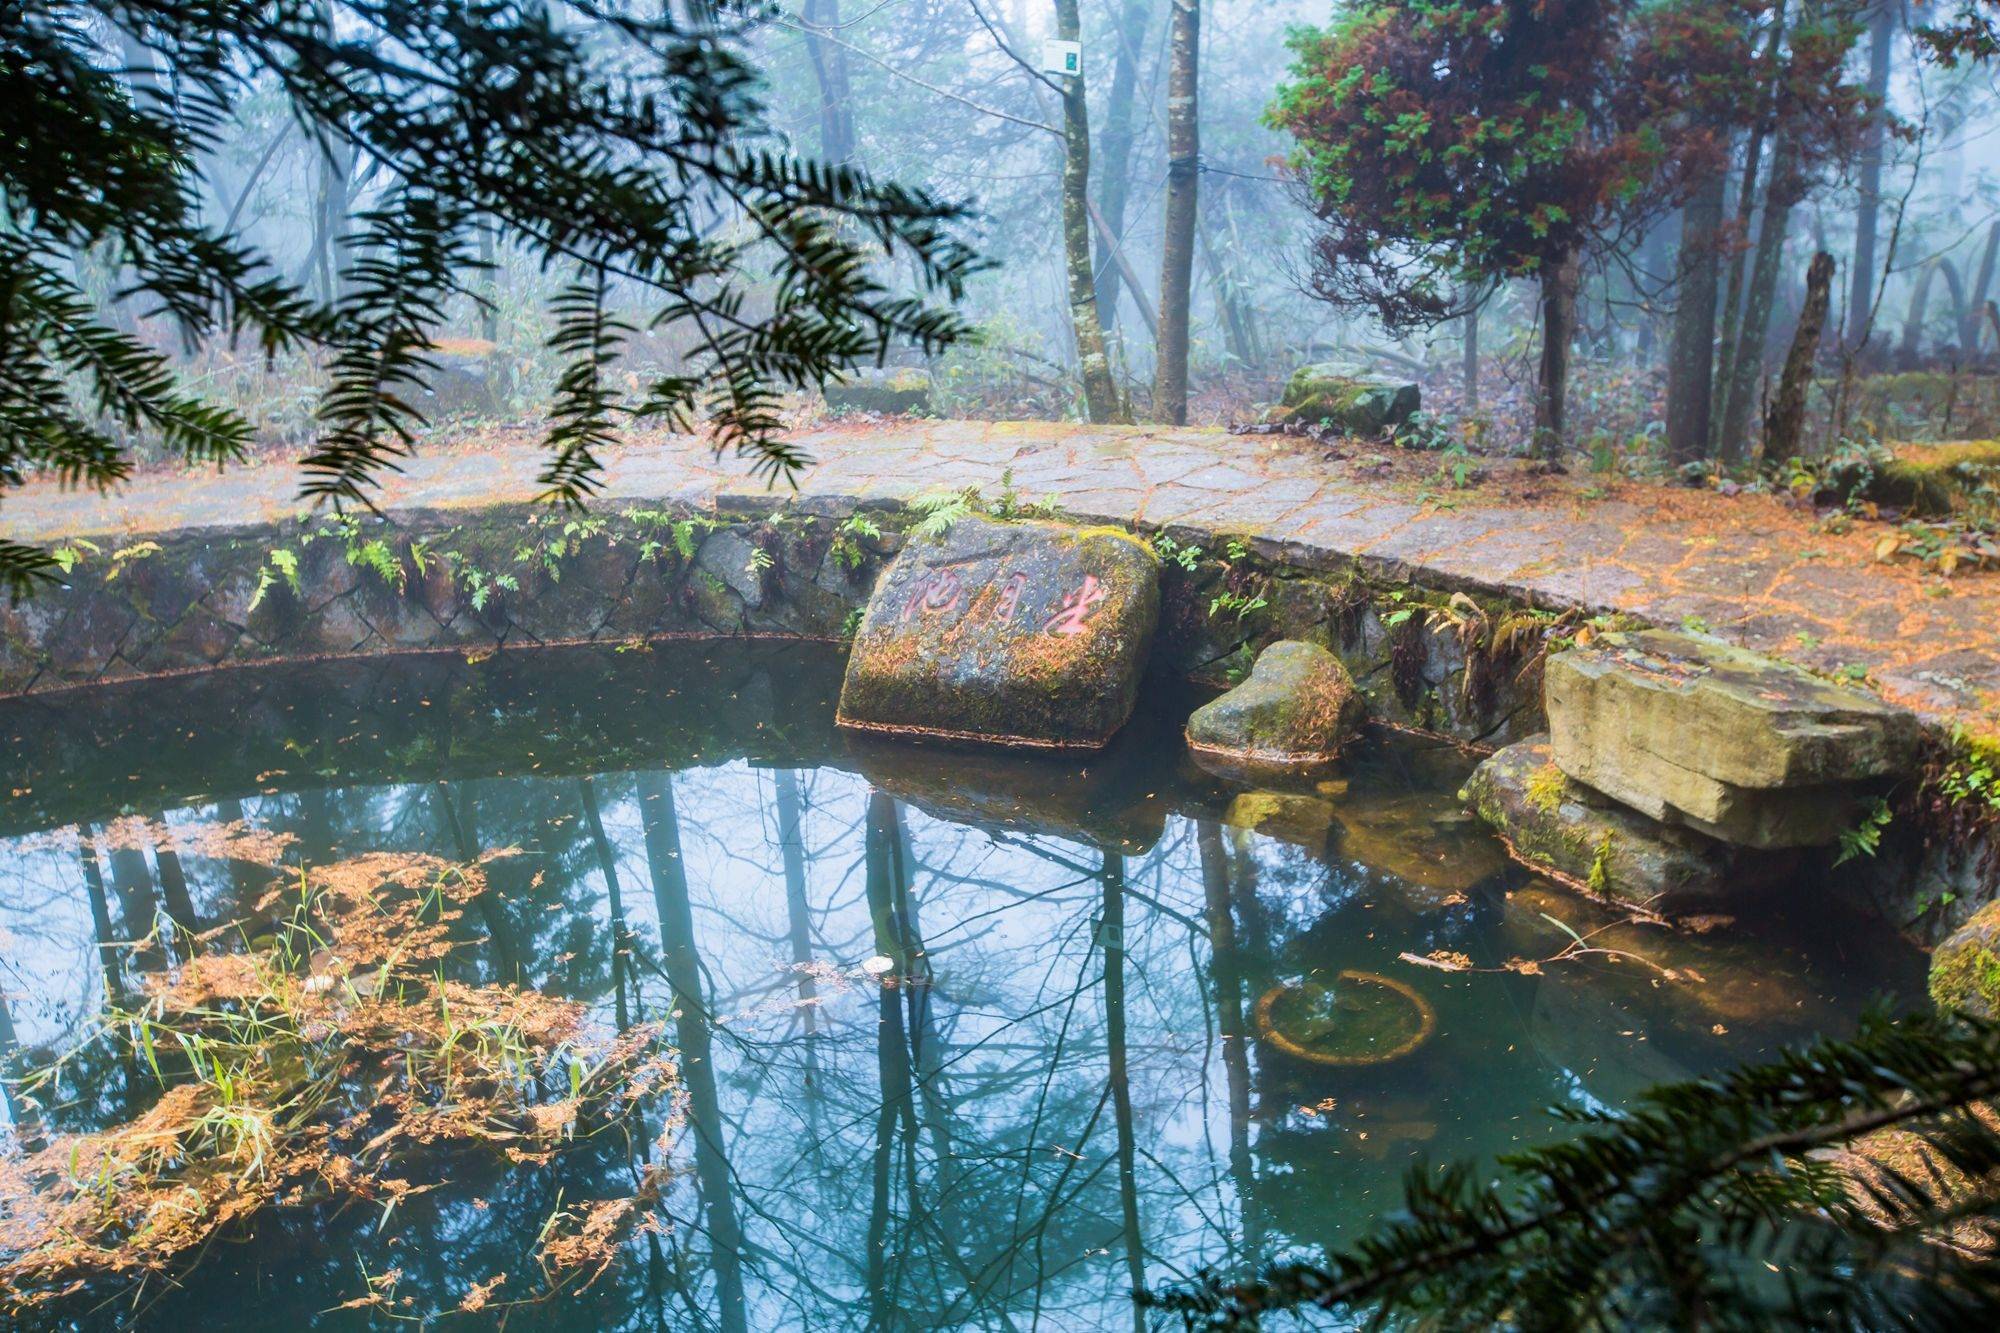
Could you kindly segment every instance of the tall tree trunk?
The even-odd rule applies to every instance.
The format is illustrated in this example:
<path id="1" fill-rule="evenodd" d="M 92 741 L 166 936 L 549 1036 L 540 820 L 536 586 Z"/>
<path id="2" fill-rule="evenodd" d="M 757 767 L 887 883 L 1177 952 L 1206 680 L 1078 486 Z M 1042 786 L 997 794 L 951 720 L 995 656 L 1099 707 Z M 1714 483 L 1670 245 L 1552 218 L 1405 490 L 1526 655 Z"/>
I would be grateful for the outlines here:
<path id="1" fill-rule="evenodd" d="M 1249 320 L 1242 307 L 1233 278 L 1225 266 L 1212 240 L 1207 222 L 1198 218 L 1197 233 L 1205 266 L 1211 281 L 1218 310 L 1221 314 L 1226 342 L 1231 356 L 1240 367 L 1250 365 L 1255 355 Z"/>
<path id="2" fill-rule="evenodd" d="M 1698 189 L 1683 209 L 1678 275 L 1678 303 L 1669 358 L 1666 409 L 1666 432 L 1670 459 L 1679 465 L 1705 457 L 1709 446 L 1715 325 L 1719 258 L 1718 243 L 1724 203 L 1724 180 L 1718 172 Z"/>
<path id="3" fill-rule="evenodd" d="M 1065 159 L 1061 185 L 1062 218 L 1070 313 L 1083 387 L 1086 417 L 1092 422 L 1117 421 L 1124 416 L 1111 370 L 1098 313 L 1090 243 L 1090 141 L 1084 79 L 1081 72 L 1063 78 Z M 1080 30 L 1077 0 L 1056 0 L 1057 34 L 1060 39 L 1076 41 Z"/>
<path id="4" fill-rule="evenodd" d="M 1566 394 L 1572 344 L 1574 337 L 1580 269 L 1580 257 L 1573 253 L 1556 258 L 1544 271 L 1541 281 L 1543 331 L 1536 404 L 1534 450 L 1537 456 L 1550 462 L 1559 458 L 1565 443 Z"/>
<path id="5" fill-rule="evenodd" d="M 897 1143 L 913 1144 L 917 1133 L 908 1042 L 899 994 L 909 973 L 895 906 L 895 824 L 891 802 L 880 792 L 869 793 L 864 826 L 865 887 L 877 953 L 891 961 L 890 969 L 879 977 L 877 1044 L 879 1089 L 875 1144 L 871 1169 L 872 1197 L 865 1247 L 865 1280 L 871 1303 L 870 1329 L 889 1329 L 901 1322 L 899 1304 L 889 1276 L 892 1167 Z M 913 1214 L 919 1203 L 913 1198 L 906 1200 L 906 1210 Z"/>
<path id="6" fill-rule="evenodd" d="M 817 1032 L 816 984 L 807 967 L 812 961 L 809 900 L 802 830 L 802 811 L 796 772 L 780 768 L 774 772 L 779 841 L 786 893 L 789 940 L 793 965 L 797 971 L 797 987 L 803 1027 L 809 1041 L 808 1058 L 811 1054 L 810 1042 Z"/>
<path id="7" fill-rule="evenodd" d="M 80 824 L 78 828 L 78 854 L 103 974 L 107 1000 L 116 1003 L 124 989 L 104 878 L 100 862 L 97 835 L 91 824 Z"/>
<path id="8" fill-rule="evenodd" d="M 1476 306 L 1469 309 L 1462 319 L 1461 377 L 1462 381 L 1462 411 L 1477 412 L 1479 405 L 1480 338 L 1480 308 Z"/>
<path id="9" fill-rule="evenodd" d="M 1250 1151 L 1251 1087 L 1248 1056 L 1249 1028 L 1246 1019 L 1241 954 L 1236 932 L 1228 854 L 1216 820 L 1197 821 L 1197 843 L 1204 890 L 1205 916 L 1211 949 L 1210 974 L 1216 997 L 1217 1023 L 1229 1105 L 1229 1162 L 1242 1216 L 1246 1270 L 1255 1272 L 1261 1261 L 1261 1230 L 1255 1205 L 1256 1189 L 1254 1159 Z"/>
<path id="10" fill-rule="evenodd" d="M 805 0 L 801 14 L 808 53 L 820 92 L 820 136 L 821 158 L 830 165 L 852 166 L 856 145 L 851 91 L 845 49 L 828 36 L 841 25 L 839 0 Z"/>
<path id="11" fill-rule="evenodd" d="M 1728 266 L 1728 280 L 1722 304 L 1721 335 L 1713 379 L 1714 401 L 1711 411 L 1711 446 L 1717 445 L 1722 420 L 1727 413 L 1732 374 L 1740 333 L 1747 258 L 1750 252 L 1766 131 L 1764 120 L 1760 117 L 1751 129 L 1745 151 L 1743 170 L 1736 201 L 1733 243 Z M 1782 0 L 1774 9 L 1763 53 L 1764 68 L 1776 69 L 1785 31 L 1785 6 Z M 1773 86 L 1771 107 L 1775 110 L 1777 89 Z"/>
<path id="12" fill-rule="evenodd" d="M 1806 395 L 1830 303 L 1830 290 L 1835 267 L 1833 256 L 1822 250 L 1814 255 L 1807 273 L 1805 302 L 1778 388 L 1765 419 L 1764 461 L 1768 465 L 1787 461 L 1796 456 L 1805 413 Z"/>
<path id="13" fill-rule="evenodd" d="M 1869 22 L 1869 62 L 1866 90 L 1878 107 L 1868 128 L 1860 162 L 1859 201 L 1846 323 L 1845 345 L 1850 352 L 1860 353 L 1869 336 L 1873 313 L 1877 235 L 1886 139 L 1886 102 L 1897 13 L 1893 0 L 1878 0 Z"/>
<path id="14" fill-rule="evenodd" d="M 1128 1063 L 1126 1011 L 1124 930 L 1125 866 L 1123 855 L 1108 853 L 1103 855 L 1101 936 L 1105 952 L 1104 993 L 1107 1051 L 1107 1075 L 1112 1096 L 1122 1218 L 1122 1236 L 1131 1290 L 1144 1290 L 1144 1244 L 1138 1205 L 1135 1165 L 1135 1135 Z M 1136 1303 L 1132 1307 L 1134 1333 L 1146 1333 L 1146 1319 Z"/>
<path id="15" fill-rule="evenodd" d="M 1963 304 L 1958 317 L 1958 343 L 1962 357 L 1975 355 L 1979 345 L 1983 308 L 1990 290 L 1995 269 L 1996 255 L 2000 253 L 2000 220 L 1990 226 L 1977 275 L 1975 286 L 1969 300 Z"/>
<path id="16" fill-rule="evenodd" d="M 1136 87 L 1140 53 L 1149 24 L 1153 0 L 1127 0 L 1117 15 L 1113 74 L 1105 106 L 1101 169 L 1099 173 L 1099 211 L 1108 234 L 1099 238 L 1105 252 L 1096 265 L 1096 292 L 1099 317 L 1107 334 L 1116 328 L 1122 270 L 1109 253 L 1122 242 L 1132 174 L 1133 147 L 1136 135 L 1134 91 Z"/>
<path id="17" fill-rule="evenodd" d="M 1190 294 L 1198 201 L 1199 167 L 1199 0 L 1171 0 L 1167 125 L 1168 166 L 1160 298 L 1160 333 L 1158 342 L 1153 404 L 1155 417 L 1170 424 L 1185 424 L 1188 377 Z"/>
<path id="18" fill-rule="evenodd" d="M 1931 288 L 1938 271 L 1938 262 L 1934 261 L 1925 265 L 1919 274 L 1908 305 L 1898 348 L 1898 361 L 1912 364 L 1920 356 L 1923 328 L 1927 314 Z"/>
<path id="19" fill-rule="evenodd" d="M 733 1173 L 726 1156 L 707 998 L 703 987 L 671 778 L 664 773 L 642 773 L 636 778 L 642 826 L 661 937 L 662 965 L 673 993 L 682 1083 L 687 1091 L 688 1124 L 695 1137 L 695 1171 L 717 1283 L 718 1323 L 725 1333 L 746 1333 L 748 1326 L 742 1267 L 743 1234 L 733 1197 Z"/>
<path id="20" fill-rule="evenodd" d="M 616 986 L 616 1021 L 619 1032 L 628 1030 L 631 1020 L 627 1008 L 627 998 L 622 982 L 622 959 L 630 955 L 631 946 L 622 899 L 622 888 L 617 870 L 615 853 L 606 835 L 592 779 L 586 776 L 578 781 L 580 800 L 602 878 L 606 887 L 612 931 L 613 975 L 621 984 Z"/>
<path id="21" fill-rule="evenodd" d="M 1792 210 L 1803 190 L 1790 145 L 1782 140 L 1775 147 L 1762 224 L 1758 238 L 1733 365 L 1729 367 L 1725 408 L 1717 442 L 1719 454 L 1729 460 L 1741 459 L 1764 360 L 1765 347 Z"/>
<path id="22" fill-rule="evenodd" d="M 155 839 L 154 853 L 163 903 L 169 917 L 184 935 L 191 936 L 198 930 L 198 924 L 184 868 L 179 856 L 168 838 Z M 156 810 L 148 819 L 155 826 L 165 830 L 165 814 Z M 176 940 L 176 948 L 193 948 L 191 940 Z"/>

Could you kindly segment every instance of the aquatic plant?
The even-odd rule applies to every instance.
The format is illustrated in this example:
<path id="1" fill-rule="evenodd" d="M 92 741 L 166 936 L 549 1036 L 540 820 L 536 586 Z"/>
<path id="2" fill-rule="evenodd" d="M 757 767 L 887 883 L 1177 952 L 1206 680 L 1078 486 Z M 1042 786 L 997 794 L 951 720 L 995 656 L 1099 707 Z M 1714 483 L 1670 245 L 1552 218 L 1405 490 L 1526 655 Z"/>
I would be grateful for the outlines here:
<path id="1" fill-rule="evenodd" d="M 486 891 L 486 867 L 504 851 L 465 865 L 426 855 L 374 853 L 318 867 L 284 868 L 248 919 L 173 940 L 178 964 L 146 975 L 139 993 L 112 1002 L 75 1049 L 25 1080 L 22 1093 L 37 1105 L 64 1096 L 80 1055 L 103 1042 L 152 1085 L 157 1096 L 134 1118 L 98 1132 L 59 1134 L 0 1166 L 0 1316 L 17 1320 L 84 1292 L 97 1297 L 172 1280 L 212 1244 L 268 1211 L 367 1201 L 387 1214 L 423 1187 L 408 1178 L 413 1156 L 457 1152 L 496 1155 L 515 1165 L 545 1163 L 572 1143 L 624 1122 L 674 1088 L 675 1068 L 651 1027 L 604 1035 L 589 1028 L 582 1005 L 510 986 L 465 984 L 448 975 L 465 908 Z M 635 1199 L 598 1201 L 544 1237 L 545 1294 L 608 1262 L 638 1209 Z M 287 843 L 246 837 L 221 844 L 238 862 L 257 856 L 275 870 Z"/>

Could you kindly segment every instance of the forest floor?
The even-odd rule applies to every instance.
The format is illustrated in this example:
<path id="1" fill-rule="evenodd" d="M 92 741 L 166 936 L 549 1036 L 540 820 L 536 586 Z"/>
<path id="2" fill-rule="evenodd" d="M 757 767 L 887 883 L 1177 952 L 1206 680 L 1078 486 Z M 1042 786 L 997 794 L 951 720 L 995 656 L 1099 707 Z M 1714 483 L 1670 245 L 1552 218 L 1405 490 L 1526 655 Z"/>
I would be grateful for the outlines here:
<path id="1" fill-rule="evenodd" d="M 1862 519 L 1828 525 L 1810 505 L 1769 494 L 1683 489 L 1600 474 L 1543 475 L 1514 460 L 1441 456 L 1350 440 L 1324 444 L 1285 435 L 1233 435 L 1214 428 L 1100 427 L 1058 423 L 902 420 L 838 423 L 793 437 L 818 461 L 799 478 L 799 496 L 817 500 L 898 500 L 931 490 L 978 487 L 990 501 L 1010 490 L 1017 503 L 1052 502 L 1079 519 L 1189 528 L 1276 544 L 1282 557 L 1323 567 L 1356 557 L 1379 573 L 1494 589 L 1548 606 L 1634 614 L 1657 624 L 1696 627 L 1831 675 L 1867 680 L 1888 697 L 1937 719 L 2000 735 L 2000 571 L 1960 570 L 1951 578 L 1912 563 L 1875 558 L 1888 524 Z M 226 471 L 149 472 L 110 496 L 70 492 L 40 482 L 10 493 L 0 514 L 0 533 L 30 543 L 278 521 L 299 511 L 297 470 L 275 461 Z M 531 427 L 495 429 L 419 455 L 381 487 L 382 509 L 459 508 L 532 499 L 543 458 Z M 700 438 L 639 434 L 608 455 L 602 506 L 642 501 L 749 507 L 761 496 L 780 501 L 741 459 L 717 458 Z"/>

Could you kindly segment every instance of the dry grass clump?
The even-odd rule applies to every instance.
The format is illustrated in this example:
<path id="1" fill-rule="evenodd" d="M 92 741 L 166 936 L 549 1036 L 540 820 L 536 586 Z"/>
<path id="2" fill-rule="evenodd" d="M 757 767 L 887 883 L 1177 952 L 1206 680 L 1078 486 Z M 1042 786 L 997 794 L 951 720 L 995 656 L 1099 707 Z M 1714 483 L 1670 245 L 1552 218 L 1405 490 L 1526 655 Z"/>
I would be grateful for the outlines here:
<path id="1" fill-rule="evenodd" d="M 371 854 L 326 866 L 285 871 L 256 909 L 256 923 L 208 932 L 175 968 L 145 976 L 139 994 L 109 1009 L 78 1049 L 28 1081 L 25 1091 L 46 1102 L 73 1093 L 68 1084 L 79 1052 L 100 1041 L 158 1085 L 159 1097 L 138 1117 L 102 1132 L 60 1135 L 0 1165 L 0 1323 L 81 1293 L 106 1294 L 168 1279 L 197 1260 L 208 1244 L 268 1209 L 371 1200 L 386 1212 L 423 1189 L 405 1171 L 454 1151 L 497 1155 L 512 1164 L 543 1164 L 576 1140 L 601 1132 L 674 1090 L 676 1069 L 652 1028 L 611 1035 L 591 1030 L 581 1005 L 510 986 L 465 984 L 444 975 L 465 905 L 487 888 L 483 864 L 461 865 L 422 855 Z M 537 1258 L 544 1278 L 528 1300 L 595 1279 L 635 1225 L 653 1225 L 644 1207 L 659 1185 L 649 1176 L 636 1197 L 582 1204 L 550 1220 Z M 481 1287 L 477 1299 L 494 1303 L 498 1282 Z"/>

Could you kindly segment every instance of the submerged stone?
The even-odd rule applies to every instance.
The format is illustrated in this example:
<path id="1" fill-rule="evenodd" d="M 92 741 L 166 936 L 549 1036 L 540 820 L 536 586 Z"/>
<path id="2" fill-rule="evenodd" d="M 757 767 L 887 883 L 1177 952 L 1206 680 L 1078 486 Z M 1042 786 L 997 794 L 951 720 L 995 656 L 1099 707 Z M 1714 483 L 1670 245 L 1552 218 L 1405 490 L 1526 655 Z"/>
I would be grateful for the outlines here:
<path id="1" fill-rule="evenodd" d="M 1478 885 L 1507 868 L 1505 858 L 1484 831 L 1461 810 L 1436 797 L 1372 792 L 1352 795 L 1335 803 L 1338 836 L 1334 844 L 1334 856 L 1395 878 L 1405 886 L 1405 899 L 1414 910 L 1429 911 L 1455 904 Z"/>
<path id="2" fill-rule="evenodd" d="M 1361 1066 L 1385 1063 L 1409 1055 L 1425 1043 L 1436 1028 L 1434 1008 L 1416 990 L 1396 979 L 1362 971 L 1344 970 L 1328 980 L 1314 977 L 1273 987 L 1259 999 L 1252 1017 L 1260 1037 L 1271 1047 L 1295 1059 L 1328 1066 Z"/>
<path id="3" fill-rule="evenodd" d="M 1698 634 L 1656 630 L 1599 635 L 1590 645 L 1550 657 L 1545 692 L 1553 758 L 1563 773 L 1660 821 L 1685 825 L 1727 842 L 1764 849 L 1828 845 L 1854 824 L 1869 783 L 1908 771 L 1915 764 L 1921 731 L 1916 716 L 1863 691 L 1830 683 L 1799 668 Z"/>
<path id="4" fill-rule="evenodd" d="M 1301 367 L 1290 377 L 1278 406 L 1266 413 L 1266 420 L 1306 425 L 1329 424 L 1344 434 L 1367 436 L 1382 435 L 1406 423 L 1422 404 L 1419 385 L 1355 373 L 1351 368 L 1329 362 Z"/>
<path id="5" fill-rule="evenodd" d="M 1330 763 L 1362 719 L 1362 701 L 1348 672 L 1336 656 L 1320 645 L 1294 640 L 1272 643 L 1258 658 L 1248 680 L 1193 712 L 1185 729 L 1190 747 L 1204 767 L 1232 772 L 1264 769 L 1308 769 Z"/>
<path id="6" fill-rule="evenodd" d="M 1225 812 L 1223 822 L 1233 827 L 1246 830 L 1279 840 L 1319 848 L 1325 845 L 1335 821 L 1334 807 L 1330 802 L 1313 796 L 1262 790 L 1241 793 L 1232 799 Z"/>
<path id="7" fill-rule="evenodd" d="M 1159 611 L 1158 560 L 1143 543 L 1117 528 L 1080 529 L 1045 523 L 1005 523 L 978 517 L 959 518 L 940 538 L 913 538 L 886 571 L 871 598 L 851 653 L 840 700 L 839 724 L 860 730 L 1043 748 L 1097 748 L 1107 743 L 1131 715 Z"/>
<path id="8" fill-rule="evenodd" d="M 1928 982 L 1930 997 L 1940 1009 L 1988 1020 L 2000 1018 L 2000 901 L 1984 906 L 1940 944 L 1932 955 Z"/>
<path id="9" fill-rule="evenodd" d="M 1554 762 L 1546 734 L 1510 745 L 1487 758 L 1472 774 L 1460 796 L 1478 816 L 1502 834 L 1514 858 L 1549 877 L 1595 895 L 1652 907 L 1670 908 L 1682 903 L 1733 898 L 1771 883 L 1788 869 L 1791 859 L 1782 853 L 1761 853 L 1727 844 L 1692 830 L 1659 822 L 1610 800 L 1566 776 Z"/>

